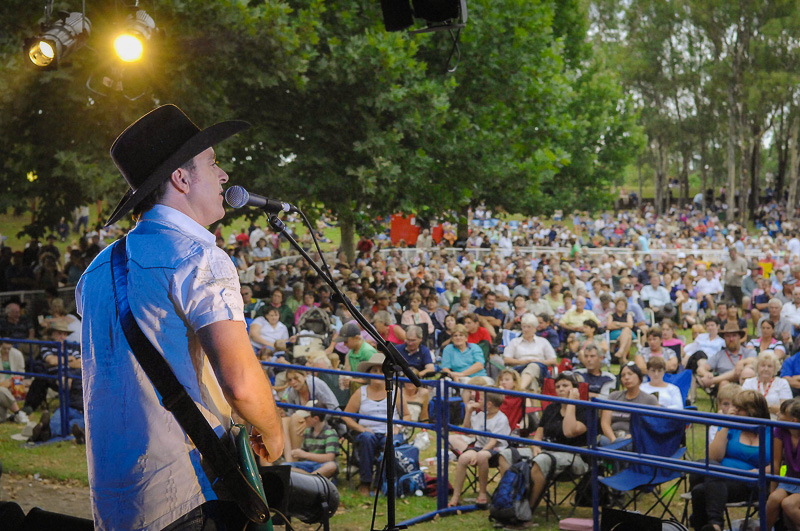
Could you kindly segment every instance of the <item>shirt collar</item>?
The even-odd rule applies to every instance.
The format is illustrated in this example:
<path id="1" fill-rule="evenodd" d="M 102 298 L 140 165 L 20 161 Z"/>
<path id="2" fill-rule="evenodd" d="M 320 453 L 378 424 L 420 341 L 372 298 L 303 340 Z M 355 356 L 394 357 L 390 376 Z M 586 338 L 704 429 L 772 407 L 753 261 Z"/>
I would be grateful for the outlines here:
<path id="1" fill-rule="evenodd" d="M 156 204 L 153 208 L 142 214 L 142 220 L 147 221 L 155 221 L 169 224 L 184 233 L 211 244 L 215 244 L 216 240 L 215 236 L 189 216 L 171 207 L 161 204 Z"/>

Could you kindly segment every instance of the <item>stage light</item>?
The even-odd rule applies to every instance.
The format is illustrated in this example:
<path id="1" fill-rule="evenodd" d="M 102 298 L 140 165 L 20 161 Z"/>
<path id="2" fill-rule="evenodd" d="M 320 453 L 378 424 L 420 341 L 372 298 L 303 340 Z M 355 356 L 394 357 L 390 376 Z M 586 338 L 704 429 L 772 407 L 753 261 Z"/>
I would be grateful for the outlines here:
<path id="1" fill-rule="evenodd" d="M 140 40 L 134 36 L 129 34 L 122 34 L 117 37 L 114 42 L 114 49 L 120 59 L 125 62 L 134 62 L 142 58 L 144 48 Z"/>
<path id="2" fill-rule="evenodd" d="M 52 24 L 46 22 L 42 24 L 42 33 L 25 41 L 24 48 L 29 60 L 37 67 L 44 69 L 55 69 L 71 53 L 85 43 L 91 31 L 91 23 L 82 13 L 76 12 L 70 13 L 60 12 L 58 21 Z"/>
<path id="3" fill-rule="evenodd" d="M 144 57 L 146 50 L 146 46 L 152 36 L 156 31 L 156 26 L 153 18 L 143 10 L 138 10 L 127 17 L 125 30 L 115 38 L 113 46 L 118 58 L 127 63 L 139 61 Z"/>

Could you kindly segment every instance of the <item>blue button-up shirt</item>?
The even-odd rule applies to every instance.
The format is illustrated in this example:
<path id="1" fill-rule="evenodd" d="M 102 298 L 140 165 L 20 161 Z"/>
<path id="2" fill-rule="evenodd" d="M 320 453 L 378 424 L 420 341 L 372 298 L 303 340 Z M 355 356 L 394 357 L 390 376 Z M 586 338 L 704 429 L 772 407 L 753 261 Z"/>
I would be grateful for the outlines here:
<path id="1" fill-rule="evenodd" d="M 111 246 L 99 254 L 83 274 L 76 291 L 77 311 L 83 316 L 82 363 L 89 476 L 94 521 L 97 529 L 159 530 L 206 501 L 217 498 L 200 465 L 200 455 L 173 415 L 161 405 L 159 396 L 132 353 L 118 319 L 110 268 Z M 128 297 L 133 315 L 145 335 L 167 361 L 208 422 L 220 435 L 229 427 L 230 409 L 196 334 L 200 328 L 224 320 L 245 321 L 237 273 L 226 253 L 215 246 L 215 236 L 186 215 L 167 206 L 158 205 L 146 212 L 127 238 L 128 270 Z"/>

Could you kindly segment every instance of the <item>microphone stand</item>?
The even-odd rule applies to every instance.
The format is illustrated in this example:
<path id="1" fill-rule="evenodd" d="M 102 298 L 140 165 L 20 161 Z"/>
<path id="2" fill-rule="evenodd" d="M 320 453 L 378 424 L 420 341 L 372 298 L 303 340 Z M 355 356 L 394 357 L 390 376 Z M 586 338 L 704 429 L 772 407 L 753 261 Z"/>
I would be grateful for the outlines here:
<path id="1" fill-rule="evenodd" d="M 387 430 L 384 453 L 387 482 L 387 524 L 383 531 L 394 531 L 403 529 L 407 526 L 397 526 L 395 511 L 396 492 L 395 477 L 395 457 L 393 441 L 393 405 L 392 401 L 393 377 L 401 370 L 410 381 L 417 387 L 423 386 L 420 379 L 412 372 L 408 363 L 391 343 L 384 340 L 373 326 L 353 304 L 348 297 L 343 294 L 332 278 L 318 266 L 308 254 L 286 230 L 285 224 L 275 214 L 269 213 L 268 221 L 273 230 L 283 236 L 300 254 L 341 300 L 361 327 L 375 340 L 379 350 L 386 356 L 382 366 L 387 394 Z"/>

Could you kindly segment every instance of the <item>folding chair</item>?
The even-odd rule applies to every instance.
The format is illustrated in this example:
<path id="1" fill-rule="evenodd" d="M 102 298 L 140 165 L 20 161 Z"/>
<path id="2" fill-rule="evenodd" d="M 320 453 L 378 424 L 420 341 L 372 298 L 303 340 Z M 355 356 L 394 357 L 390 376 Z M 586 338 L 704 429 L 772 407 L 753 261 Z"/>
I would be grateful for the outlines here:
<path id="1" fill-rule="evenodd" d="M 571 506 L 570 512 L 566 518 L 571 518 L 574 514 L 578 506 L 577 499 L 581 493 L 585 494 L 586 489 L 591 489 L 591 483 L 582 481 L 586 474 L 576 475 L 568 468 L 560 474 L 554 477 L 548 479 L 542 497 L 542 501 L 545 505 L 545 520 L 548 521 L 551 514 L 557 520 L 561 519 L 555 509 L 559 505 L 569 502 Z M 566 484 L 567 493 L 559 497 L 558 490 L 559 484 Z"/>
<path id="2" fill-rule="evenodd" d="M 676 516 L 670 509 L 670 503 L 677 493 L 678 489 L 676 484 L 662 492 L 662 485 L 685 477 L 682 473 L 632 462 L 627 468 L 612 476 L 598 479 L 606 486 L 616 491 L 632 493 L 631 498 L 624 503 L 615 503 L 625 510 L 632 503 L 635 511 L 639 495 L 643 493 L 653 494 L 656 502 L 643 514 L 647 515 L 659 505 L 664 509 L 659 517 L 663 519 L 665 514 L 677 520 Z M 631 416 L 631 432 L 633 444 L 633 453 L 643 456 L 658 456 L 679 459 L 685 454 L 686 448 L 680 445 L 686 428 L 685 421 L 651 416 L 634 412 Z M 629 442 L 626 438 L 609 446 L 604 449 L 616 449 Z"/>

